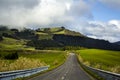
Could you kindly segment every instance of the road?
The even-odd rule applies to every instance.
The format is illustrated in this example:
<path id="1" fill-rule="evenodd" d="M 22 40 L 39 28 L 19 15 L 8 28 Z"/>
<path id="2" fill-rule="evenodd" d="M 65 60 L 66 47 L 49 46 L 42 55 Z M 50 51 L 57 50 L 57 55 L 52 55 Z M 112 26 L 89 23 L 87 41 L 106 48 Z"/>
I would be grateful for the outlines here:
<path id="1" fill-rule="evenodd" d="M 83 70 L 79 64 L 77 60 L 77 56 L 73 53 L 70 53 L 70 54 L 65 63 L 59 67 L 49 72 L 43 74 L 39 76 L 35 77 L 29 80 L 95 80 Z"/>

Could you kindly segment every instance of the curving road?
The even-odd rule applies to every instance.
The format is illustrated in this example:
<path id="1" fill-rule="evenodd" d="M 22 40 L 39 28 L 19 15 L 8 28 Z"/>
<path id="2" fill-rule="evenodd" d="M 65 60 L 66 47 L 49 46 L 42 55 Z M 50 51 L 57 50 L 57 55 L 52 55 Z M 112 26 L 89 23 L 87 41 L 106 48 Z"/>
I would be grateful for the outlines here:
<path id="1" fill-rule="evenodd" d="M 75 54 L 74 53 L 70 53 L 70 55 L 64 64 L 57 68 L 51 71 L 41 75 L 33 78 L 29 80 L 94 80 L 91 76 L 86 73 L 80 66 L 77 60 L 77 58 Z"/>

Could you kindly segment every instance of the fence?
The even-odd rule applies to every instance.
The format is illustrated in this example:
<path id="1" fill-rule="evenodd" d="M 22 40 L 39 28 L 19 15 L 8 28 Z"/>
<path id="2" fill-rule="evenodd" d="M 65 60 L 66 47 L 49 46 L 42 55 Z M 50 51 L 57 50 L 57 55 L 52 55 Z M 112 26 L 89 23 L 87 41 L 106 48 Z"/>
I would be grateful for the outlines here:
<path id="1" fill-rule="evenodd" d="M 0 72 L 0 80 L 11 80 L 16 78 L 25 77 L 35 74 L 48 69 L 49 67 L 50 66 L 46 66 L 37 68 L 22 70 L 18 70 L 5 72 Z"/>
<path id="2" fill-rule="evenodd" d="M 106 80 L 120 80 L 120 74 L 118 74 L 106 71 L 94 68 L 84 65 L 83 66 L 92 72 L 93 72 L 99 76 L 105 79 Z"/>

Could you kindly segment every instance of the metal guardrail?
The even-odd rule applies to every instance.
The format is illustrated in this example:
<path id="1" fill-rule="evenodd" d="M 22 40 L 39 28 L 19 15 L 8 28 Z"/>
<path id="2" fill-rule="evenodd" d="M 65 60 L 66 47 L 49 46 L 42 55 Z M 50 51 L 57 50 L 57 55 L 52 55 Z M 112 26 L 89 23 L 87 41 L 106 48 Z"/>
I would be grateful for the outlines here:
<path id="1" fill-rule="evenodd" d="M 120 74 L 114 73 L 108 71 L 104 71 L 104 70 L 94 68 L 84 65 L 83 64 L 84 67 L 93 72 L 99 76 L 106 80 L 120 80 Z"/>
<path id="2" fill-rule="evenodd" d="M 48 66 L 45 66 L 37 68 L 22 70 L 18 70 L 5 72 L 0 72 L 0 80 L 11 80 L 16 78 L 25 77 L 38 73 L 48 69 L 50 67 Z"/>

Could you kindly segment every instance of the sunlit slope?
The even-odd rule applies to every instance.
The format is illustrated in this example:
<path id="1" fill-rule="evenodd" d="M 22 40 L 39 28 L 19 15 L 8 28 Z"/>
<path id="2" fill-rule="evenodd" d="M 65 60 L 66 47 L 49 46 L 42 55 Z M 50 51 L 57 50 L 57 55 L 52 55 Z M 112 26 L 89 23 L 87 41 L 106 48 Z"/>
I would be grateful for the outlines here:
<path id="1" fill-rule="evenodd" d="M 41 35 L 50 35 L 53 34 L 51 35 L 58 34 L 70 35 L 75 36 L 85 36 L 81 34 L 81 33 L 69 30 L 62 27 L 57 27 L 55 28 L 42 28 L 37 30 L 36 33 L 36 34 Z"/>
<path id="2" fill-rule="evenodd" d="M 23 40 L 18 40 L 11 38 L 4 37 L 2 41 L 0 41 L 0 50 L 15 50 L 28 49 L 35 49 L 31 47 L 27 47 L 26 44 L 27 41 Z"/>
<path id="3" fill-rule="evenodd" d="M 118 73 L 120 73 L 120 51 L 113 51 L 105 50 L 91 49 L 87 49 L 85 50 L 81 50 L 77 51 L 78 55 L 82 58 L 81 61 L 85 64 L 89 66 L 90 66 L 101 69 L 110 71 Z"/>

